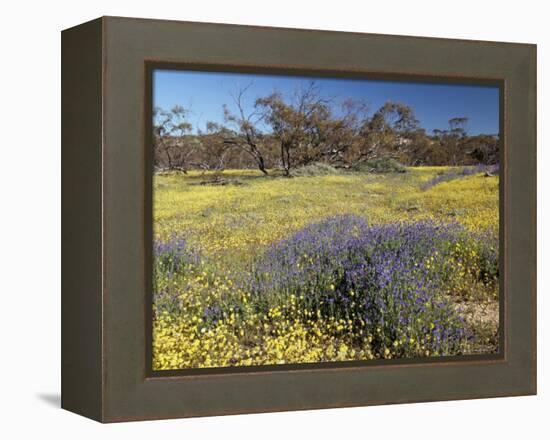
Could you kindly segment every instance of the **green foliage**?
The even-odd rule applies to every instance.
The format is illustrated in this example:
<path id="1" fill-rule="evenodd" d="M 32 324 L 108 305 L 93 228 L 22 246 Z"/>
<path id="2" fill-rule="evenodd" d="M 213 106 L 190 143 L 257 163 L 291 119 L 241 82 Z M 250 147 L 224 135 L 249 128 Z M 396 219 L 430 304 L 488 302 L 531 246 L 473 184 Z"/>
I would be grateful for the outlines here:
<path id="1" fill-rule="evenodd" d="M 328 164 L 320 162 L 314 162 L 314 163 L 297 168 L 291 171 L 291 175 L 296 177 L 309 176 L 318 176 L 339 174 L 338 170 L 332 166 Z"/>
<path id="2" fill-rule="evenodd" d="M 385 157 L 381 157 L 357 164 L 353 169 L 360 172 L 383 173 L 404 173 L 407 171 L 405 166 L 404 166 L 393 158 Z"/>

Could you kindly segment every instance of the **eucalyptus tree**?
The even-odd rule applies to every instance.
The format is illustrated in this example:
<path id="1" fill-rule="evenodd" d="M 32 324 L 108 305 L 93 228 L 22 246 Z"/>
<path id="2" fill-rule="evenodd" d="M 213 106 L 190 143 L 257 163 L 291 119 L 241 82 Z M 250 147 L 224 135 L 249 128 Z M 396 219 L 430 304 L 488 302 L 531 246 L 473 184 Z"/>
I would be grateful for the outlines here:
<path id="1" fill-rule="evenodd" d="M 285 97 L 280 92 L 275 92 L 266 97 L 257 99 L 255 107 L 260 111 L 263 117 L 263 122 L 269 126 L 271 135 L 279 143 L 281 166 L 285 175 L 289 176 L 292 167 L 308 163 L 315 159 L 324 156 L 328 131 L 331 126 L 331 117 L 330 100 L 321 95 L 320 90 L 314 82 L 310 82 L 307 86 L 298 88 L 291 97 Z"/>
<path id="2" fill-rule="evenodd" d="M 225 140 L 225 144 L 229 146 L 235 146 L 243 151 L 254 161 L 258 168 L 264 175 L 268 175 L 267 166 L 263 151 L 266 137 L 260 128 L 263 116 L 254 105 L 251 109 L 247 109 L 245 101 L 245 96 L 252 83 L 243 88 L 239 88 L 236 92 L 231 94 L 236 111 L 233 113 L 227 105 L 223 105 L 224 119 L 226 126 L 224 130 Z"/>
<path id="3" fill-rule="evenodd" d="M 358 163 L 382 157 L 390 157 L 408 155 L 413 142 L 414 136 L 418 137 L 420 126 L 412 108 L 402 103 L 396 102 L 388 101 L 369 117 L 363 117 L 361 127 L 358 134 L 357 144 L 354 149 L 355 153 L 354 162 Z"/>
<path id="4" fill-rule="evenodd" d="M 170 170 L 178 170 L 186 173 L 190 166 L 189 161 L 190 157 L 194 154 L 198 147 L 197 139 L 191 135 L 192 130 L 192 126 L 187 119 L 189 114 L 188 110 L 181 106 L 177 105 L 170 110 L 165 110 L 158 107 L 153 110 L 153 142 L 155 166 Z"/>

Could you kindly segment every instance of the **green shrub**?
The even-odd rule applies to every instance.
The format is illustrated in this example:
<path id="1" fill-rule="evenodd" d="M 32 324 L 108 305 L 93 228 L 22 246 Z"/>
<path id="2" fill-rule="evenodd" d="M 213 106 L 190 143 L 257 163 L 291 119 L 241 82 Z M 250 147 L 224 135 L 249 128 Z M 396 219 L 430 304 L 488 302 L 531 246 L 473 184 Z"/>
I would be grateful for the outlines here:
<path id="1" fill-rule="evenodd" d="M 406 172 L 406 167 L 394 159 L 387 157 L 372 159 L 354 166 L 354 170 L 360 172 L 383 173 L 402 173 Z"/>
<path id="2" fill-rule="evenodd" d="M 313 163 L 291 170 L 291 175 L 297 177 L 311 176 L 326 175 L 338 174 L 339 172 L 336 168 L 328 164 L 320 162 L 313 162 Z"/>

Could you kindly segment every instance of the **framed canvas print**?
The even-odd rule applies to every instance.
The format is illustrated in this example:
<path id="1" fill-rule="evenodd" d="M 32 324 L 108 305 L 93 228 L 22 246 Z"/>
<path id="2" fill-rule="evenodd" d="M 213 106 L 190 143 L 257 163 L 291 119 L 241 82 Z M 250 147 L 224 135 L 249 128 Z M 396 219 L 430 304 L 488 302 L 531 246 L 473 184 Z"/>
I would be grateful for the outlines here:
<path id="1" fill-rule="evenodd" d="M 521 395 L 536 393 L 536 232 L 536 47 L 531 45 L 104 17 L 62 32 L 62 407 L 103 422 Z"/>

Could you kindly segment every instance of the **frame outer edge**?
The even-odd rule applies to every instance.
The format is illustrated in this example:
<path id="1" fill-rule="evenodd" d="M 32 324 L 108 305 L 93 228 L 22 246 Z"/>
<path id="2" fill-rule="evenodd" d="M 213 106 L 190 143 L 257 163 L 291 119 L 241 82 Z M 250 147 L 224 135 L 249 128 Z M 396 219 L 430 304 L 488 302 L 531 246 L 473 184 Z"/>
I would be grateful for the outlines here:
<path id="1" fill-rule="evenodd" d="M 62 209 L 62 255 L 61 294 L 62 298 L 61 365 L 61 408 L 98 421 L 103 420 L 103 402 L 102 381 L 104 370 L 102 360 L 102 253 L 101 227 L 102 179 L 101 171 L 102 119 L 102 19 L 97 19 L 61 32 L 62 59 L 62 116 L 61 138 L 62 142 Z"/>
<path id="2" fill-rule="evenodd" d="M 532 395 L 538 395 L 537 388 L 538 387 L 537 376 L 538 367 L 537 364 L 538 346 L 537 329 L 537 264 L 538 260 L 537 253 L 537 221 L 537 184 L 538 176 L 537 165 L 538 161 L 537 152 L 538 139 L 537 132 L 537 117 L 538 75 L 537 71 L 538 65 L 538 46 L 535 44 L 529 46 L 531 54 L 531 67 L 533 71 L 531 80 L 533 88 L 533 116 L 532 120 L 533 126 L 533 187 L 531 203 L 533 212 L 532 219 L 532 228 L 531 235 L 533 238 L 533 267 L 531 293 L 532 301 L 531 307 L 532 311 L 531 323 L 532 339 L 532 367 L 531 386 L 530 391 Z"/>

